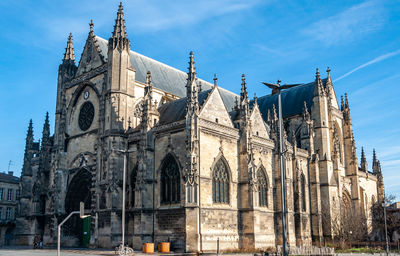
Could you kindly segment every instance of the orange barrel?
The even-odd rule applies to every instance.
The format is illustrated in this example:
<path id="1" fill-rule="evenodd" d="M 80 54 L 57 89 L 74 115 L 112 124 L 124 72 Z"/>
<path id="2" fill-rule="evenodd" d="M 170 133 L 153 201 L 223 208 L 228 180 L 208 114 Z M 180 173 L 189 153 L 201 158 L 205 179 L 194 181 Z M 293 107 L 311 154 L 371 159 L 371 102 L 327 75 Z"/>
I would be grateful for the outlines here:
<path id="1" fill-rule="evenodd" d="M 168 242 L 160 242 L 158 245 L 158 252 L 167 253 L 171 252 L 170 251 L 170 243 Z"/>
<path id="2" fill-rule="evenodd" d="M 142 247 L 142 251 L 145 253 L 154 253 L 154 243 L 144 243 Z"/>

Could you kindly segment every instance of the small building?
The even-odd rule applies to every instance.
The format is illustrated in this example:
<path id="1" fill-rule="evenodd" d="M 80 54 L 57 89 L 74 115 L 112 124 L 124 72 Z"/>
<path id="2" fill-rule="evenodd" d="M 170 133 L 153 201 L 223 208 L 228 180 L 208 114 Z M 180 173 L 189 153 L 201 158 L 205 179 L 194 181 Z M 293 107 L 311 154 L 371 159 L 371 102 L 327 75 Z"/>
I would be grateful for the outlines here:
<path id="1" fill-rule="evenodd" d="M 8 173 L 0 172 L 0 246 L 13 244 L 16 214 L 18 209 L 18 202 L 20 191 L 19 181 L 19 177 L 14 176 L 13 172 L 9 171 Z"/>

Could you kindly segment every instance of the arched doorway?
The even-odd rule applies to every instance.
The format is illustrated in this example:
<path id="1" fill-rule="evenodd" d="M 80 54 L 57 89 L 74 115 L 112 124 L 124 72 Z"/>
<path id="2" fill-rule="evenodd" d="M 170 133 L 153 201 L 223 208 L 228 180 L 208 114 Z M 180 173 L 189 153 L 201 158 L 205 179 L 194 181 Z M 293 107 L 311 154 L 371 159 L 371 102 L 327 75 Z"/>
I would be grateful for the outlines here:
<path id="1" fill-rule="evenodd" d="M 79 210 L 80 202 L 84 202 L 85 206 L 85 209 L 90 209 L 91 205 L 91 191 L 90 191 L 92 180 L 92 175 L 89 170 L 85 169 L 80 169 L 75 175 L 72 179 L 68 186 L 65 202 L 65 208 L 66 214 L 69 214 L 70 212 Z M 80 245 L 87 246 L 86 241 L 88 241 L 88 234 L 90 237 L 90 226 L 88 222 L 87 224 L 89 218 L 83 220 L 78 217 L 80 216 L 74 215 L 71 219 L 66 222 L 63 234 L 74 237 L 78 241 L 76 245 Z"/>

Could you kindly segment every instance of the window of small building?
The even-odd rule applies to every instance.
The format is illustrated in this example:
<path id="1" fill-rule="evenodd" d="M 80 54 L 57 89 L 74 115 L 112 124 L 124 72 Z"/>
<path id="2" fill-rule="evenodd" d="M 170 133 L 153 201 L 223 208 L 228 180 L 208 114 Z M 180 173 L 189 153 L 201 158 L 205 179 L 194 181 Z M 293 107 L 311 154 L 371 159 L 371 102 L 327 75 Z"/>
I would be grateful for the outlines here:
<path id="1" fill-rule="evenodd" d="M 4 219 L 3 218 L 3 207 L 0 207 L 0 220 Z"/>
<path id="2" fill-rule="evenodd" d="M 220 158 L 216 164 L 215 164 L 213 172 L 213 181 L 212 185 L 213 201 L 215 203 L 221 203 L 228 204 L 229 202 L 229 177 L 228 168 L 224 161 Z"/>
<path id="3" fill-rule="evenodd" d="M 180 174 L 178 164 L 175 159 L 172 155 L 169 154 L 164 158 L 161 170 L 161 204 L 171 204 L 180 202 Z"/>
<path id="4" fill-rule="evenodd" d="M 257 179 L 259 198 L 259 206 L 265 207 L 268 206 L 268 182 L 267 177 L 264 170 L 261 168 L 259 168 L 257 172 Z"/>
<path id="5" fill-rule="evenodd" d="M 8 201 L 12 201 L 12 188 L 9 188 L 8 191 L 7 195 L 7 199 Z"/>
<path id="6" fill-rule="evenodd" d="M 6 212 L 6 220 L 11 220 L 11 208 L 9 207 L 7 207 Z"/>
<path id="7" fill-rule="evenodd" d="M 0 188 L 0 200 L 3 200 L 4 190 L 4 188 Z"/>

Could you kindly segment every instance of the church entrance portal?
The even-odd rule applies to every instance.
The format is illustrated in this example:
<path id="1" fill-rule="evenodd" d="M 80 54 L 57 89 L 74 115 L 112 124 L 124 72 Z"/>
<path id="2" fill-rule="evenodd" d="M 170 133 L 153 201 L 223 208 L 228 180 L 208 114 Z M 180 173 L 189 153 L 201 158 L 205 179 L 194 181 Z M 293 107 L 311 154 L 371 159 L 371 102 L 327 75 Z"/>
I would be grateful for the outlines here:
<path id="1" fill-rule="evenodd" d="M 80 202 L 84 202 L 85 206 L 85 209 L 90 209 L 91 203 L 91 194 L 90 190 L 92 181 L 92 176 L 90 172 L 85 169 L 81 169 L 72 179 L 68 187 L 67 193 L 65 201 L 65 206 L 66 214 L 69 214 L 70 212 L 79 210 Z M 90 218 L 84 219 L 85 220 L 80 219 L 78 215 L 73 215 L 71 219 L 66 222 L 64 230 L 64 235 L 73 237 L 76 241 L 74 246 L 82 246 L 87 247 L 90 239 Z"/>

